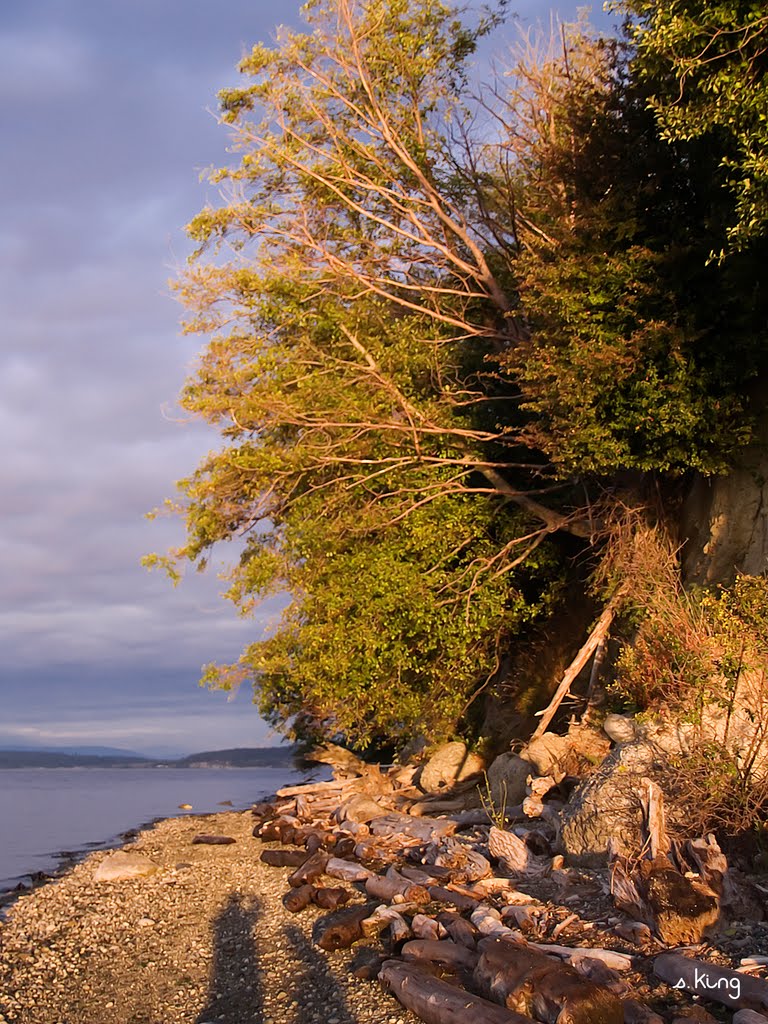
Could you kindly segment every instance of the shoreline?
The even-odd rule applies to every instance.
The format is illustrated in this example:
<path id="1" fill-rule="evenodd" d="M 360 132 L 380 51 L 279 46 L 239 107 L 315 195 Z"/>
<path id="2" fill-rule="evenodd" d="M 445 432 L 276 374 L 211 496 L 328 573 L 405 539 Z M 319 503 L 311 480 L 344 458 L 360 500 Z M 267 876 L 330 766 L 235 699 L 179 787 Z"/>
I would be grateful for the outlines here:
<path id="1" fill-rule="evenodd" d="M 11 1024 L 151 1024 L 162 1019 L 163 1024 L 349 1024 L 414 1024 L 417 1020 L 373 982 L 360 981 L 352 974 L 356 952 L 323 953 L 312 945 L 312 924 L 322 911 L 290 915 L 281 904 L 290 870 L 268 867 L 258 859 L 266 845 L 252 835 L 254 820 L 250 810 L 228 810 L 214 813 L 161 818 L 118 848 L 145 855 L 158 867 L 148 877 L 109 882 L 94 881 L 94 870 L 113 852 L 104 849 L 88 852 L 59 876 L 17 895 L 0 920 L 0 1023 Z M 193 845 L 192 840 L 200 831 L 235 838 L 231 845 Z"/>
<path id="2" fill-rule="evenodd" d="M 276 786 L 301 782 L 307 773 L 288 770 L 280 773 L 280 779 L 271 779 L 262 787 L 255 786 L 252 792 L 233 801 L 221 801 L 216 808 L 209 804 L 210 810 L 184 810 L 179 806 L 176 813 L 161 813 L 144 817 L 138 816 L 130 826 L 120 826 L 105 837 L 96 839 L 86 838 L 76 843 L 63 844 L 47 850 L 34 850 L 20 862 L 27 869 L 0 878 L 0 920 L 16 899 L 62 877 L 73 867 L 94 852 L 113 850 L 130 843 L 139 833 L 156 825 L 165 820 L 247 810 L 255 801 L 268 799 Z M 1 769 L 0 772 L 23 773 L 34 771 L 49 773 L 96 772 L 113 770 L 98 768 L 47 767 L 38 769 L 16 768 Z M 93 827 L 87 827 L 82 834 L 89 836 L 99 833 L 99 821 L 94 819 Z M 256 766 L 252 768 L 222 768 L 215 771 L 247 771 L 262 772 L 262 768 Z M 207 769 L 188 768 L 184 772 L 211 771 Z M 46 866 L 32 866 L 35 860 Z"/>

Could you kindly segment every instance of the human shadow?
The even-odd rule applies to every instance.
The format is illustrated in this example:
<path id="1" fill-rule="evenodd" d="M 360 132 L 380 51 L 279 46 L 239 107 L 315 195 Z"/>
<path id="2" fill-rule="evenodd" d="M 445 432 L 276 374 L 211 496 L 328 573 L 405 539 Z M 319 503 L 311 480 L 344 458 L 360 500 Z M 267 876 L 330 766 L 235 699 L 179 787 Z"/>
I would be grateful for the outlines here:
<path id="1" fill-rule="evenodd" d="M 233 892 L 214 922 L 213 961 L 208 1001 L 197 1017 L 195 1024 L 210 1024 L 215 1021 L 219 1024 L 264 1024 L 263 978 L 254 935 L 254 927 L 261 910 L 258 899 Z"/>
<path id="2" fill-rule="evenodd" d="M 350 1008 L 343 990 L 333 976 L 326 955 L 317 951 L 298 926 L 286 926 L 284 933 L 295 951 L 298 969 L 293 976 L 290 995 L 298 1008 L 296 1019 L 307 1024 L 318 1024 L 332 1020 L 339 1024 L 358 1024 L 359 1018 Z"/>

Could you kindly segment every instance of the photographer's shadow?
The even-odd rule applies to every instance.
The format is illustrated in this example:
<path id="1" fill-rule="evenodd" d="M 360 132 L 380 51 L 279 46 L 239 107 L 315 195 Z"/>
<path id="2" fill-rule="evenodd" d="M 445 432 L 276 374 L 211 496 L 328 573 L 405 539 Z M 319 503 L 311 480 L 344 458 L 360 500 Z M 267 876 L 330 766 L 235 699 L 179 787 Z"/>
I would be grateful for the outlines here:
<path id="1" fill-rule="evenodd" d="M 214 923 L 212 970 L 208 1001 L 196 1019 L 196 1024 L 210 1024 L 215 1021 L 225 1024 L 264 1024 L 263 977 L 256 946 L 254 928 L 261 909 L 258 899 L 233 893 Z"/>

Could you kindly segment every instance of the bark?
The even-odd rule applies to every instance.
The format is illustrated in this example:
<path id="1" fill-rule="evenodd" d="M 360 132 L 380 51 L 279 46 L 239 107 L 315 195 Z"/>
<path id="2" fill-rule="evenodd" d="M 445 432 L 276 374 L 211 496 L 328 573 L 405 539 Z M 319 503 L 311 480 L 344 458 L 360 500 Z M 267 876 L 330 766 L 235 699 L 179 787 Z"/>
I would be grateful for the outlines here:
<path id="1" fill-rule="evenodd" d="M 681 988 L 731 1008 L 744 1008 L 764 1013 L 768 1008 L 768 981 L 713 964 L 672 953 L 659 955 L 654 961 L 653 972 L 660 978 L 675 988 Z"/>
<path id="2" fill-rule="evenodd" d="M 260 860 L 266 864 L 273 867 L 298 867 L 304 863 L 307 859 L 307 855 L 305 851 L 298 849 L 264 849 L 260 855 Z"/>
<path id="3" fill-rule="evenodd" d="M 477 955 L 465 946 L 457 944 L 449 939 L 435 941 L 416 939 L 406 943 L 401 950 L 401 956 L 406 960 L 426 960 L 452 967 L 461 967 L 473 970 L 477 962 Z"/>
<path id="4" fill-rule="evenodd" d="M 386 961 L 379 972 L 379 980 L 402 1004 L 428 1024 L 502 1024 L 534 1024 L 531 1018 L 511 1011 L 431 976 L 414 965 L 396 961 Z"/>
<path id="5" fill-rule="evenodd" d="M 317 921 L 313 929 L 313 942 L 325 951 L 333 951 L 351 946 L 354 942 L 363 937 L 362 923 L 371 916 L 376 907 L 376 903 L 368 903 L 343 910 Z"/>
<path id="6" fill-rule="evenodd" d="M 572 967 L 527 946 L 514 944 L 503 939 L 491 938 L 482 941 L 479 948 L 481 954 L 474 972 L 474 980 L 480 990 L 512 1009 L 525 1013 L 547 1024 L 623 1024 L 624 1015 L 622 1002 L 606 988 L 584 978 Z"/>

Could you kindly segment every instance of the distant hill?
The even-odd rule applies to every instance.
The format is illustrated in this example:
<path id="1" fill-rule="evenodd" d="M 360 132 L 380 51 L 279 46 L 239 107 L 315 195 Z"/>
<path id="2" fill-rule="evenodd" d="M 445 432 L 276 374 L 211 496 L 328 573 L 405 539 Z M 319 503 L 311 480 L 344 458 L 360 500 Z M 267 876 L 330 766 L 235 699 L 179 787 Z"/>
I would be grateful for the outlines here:
<path id="1" fill-rule="evenodd" d="M 234 748 L 222 750 L 201 752 L 192 754 L 175 762 L 176 767 L 212 767 L 216 766 L 233 767 L 281 767 L 291 763 L 295 755 L 295 749 L 290 747 L 268 748 Z"/>
<path id="2" fill-rule="evenodd" d="M 133 750 L 108 746 L 50 746 L 38 744 L 21 744 L 13 742 L 4 742 L 0 739 L 0 752 L 51 753 L 75 756 L 92 756 L 112 758 L 128 758 L 138 760 L 147 759 L 147 755 L 141 754 Z"/>
<path id="3" fill-rule="evenodd" d="M 69 754 L 56 751 L 26 750 L 0 750 L 0 769 L 19 768 L 103 767 L 138 767 L 152 765 L 151 761 L 138 755 L 104 756 L 81 754 Z"/>
<path id="4" fill-rule="evenodd" d="M 10 749 L 0 750 L 0 769 L 35 768 L 99 767 L 103 768 L 150 767 L 155 766 L 181 768 L 204 767 L 282 767 L 290 764 L 294 756 L 293 747 L 274 748 L 236 748 L 195 753 L 179 759 L 157 759 L 122 751 L 112 754 L 69 753 L 58 750 L 20 749 Z M 107 750 L 112 748 L 89 748 Z"/>

